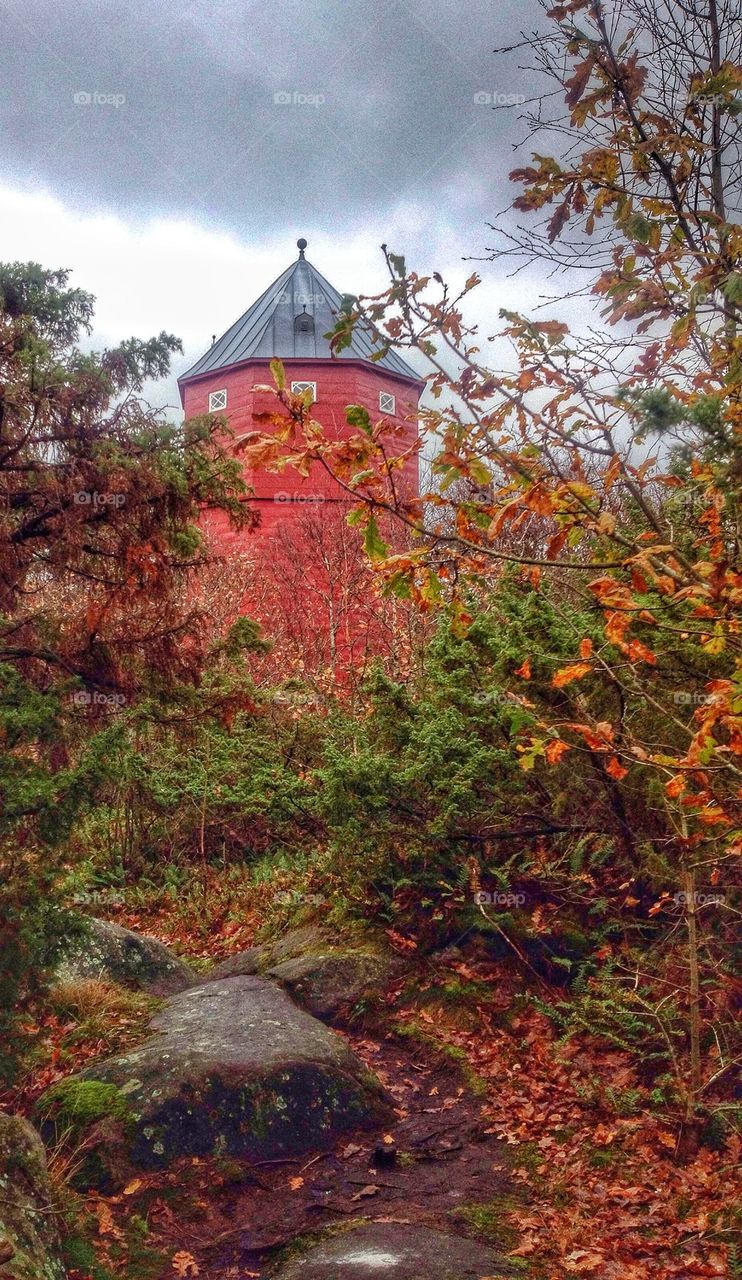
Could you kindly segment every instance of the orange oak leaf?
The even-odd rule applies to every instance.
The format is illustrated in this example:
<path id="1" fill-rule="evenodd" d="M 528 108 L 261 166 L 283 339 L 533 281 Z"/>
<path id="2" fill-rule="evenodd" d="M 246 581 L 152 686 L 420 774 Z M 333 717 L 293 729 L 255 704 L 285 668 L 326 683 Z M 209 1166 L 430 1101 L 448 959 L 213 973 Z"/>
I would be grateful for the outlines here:
<path id="1" fill-rule="evenodd" d="M 557 688 L 563 687 L 575 680 L 580 679 L 592 670 L 592 664 L 588 662 L 577 662 L 569 665 L 557 671 L 552 678 L 552 685 Z"/>

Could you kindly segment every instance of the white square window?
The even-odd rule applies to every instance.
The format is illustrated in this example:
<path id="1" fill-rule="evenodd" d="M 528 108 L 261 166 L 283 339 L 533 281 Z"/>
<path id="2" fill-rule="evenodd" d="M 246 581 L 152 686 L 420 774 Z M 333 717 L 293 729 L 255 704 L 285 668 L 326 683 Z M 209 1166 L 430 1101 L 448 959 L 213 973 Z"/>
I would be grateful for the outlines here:
<path id="1" fill-rule="evenodd" d="M 313 381 L 292 381 L 291 386 L 291 390 L 292 394 L 298 395 L 310 389 L 312 402 L 316 401 L 317 384 Z"/>
<path id="2" fill-rule="evenodd" d="M 209 394 L 209 412 L 218 412 L 225 409 L 227 405 L 227 392 L 225 388 L 220 390 L 214 391 Z"/>
<path id="3" fill-rule="evenodd" d="M 394 395 L 386 392 L 381 392 L 379 395 L 379 407 L 382 412 L 388 414 L 395 414 L 396 408 L 396 399 Z"/>

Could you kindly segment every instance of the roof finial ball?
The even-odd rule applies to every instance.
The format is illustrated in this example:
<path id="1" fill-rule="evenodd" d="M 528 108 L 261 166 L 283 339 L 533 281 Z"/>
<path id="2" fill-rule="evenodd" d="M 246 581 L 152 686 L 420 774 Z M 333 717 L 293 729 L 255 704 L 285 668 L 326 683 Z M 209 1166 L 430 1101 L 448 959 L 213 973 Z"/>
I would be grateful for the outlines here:
<path id="1" fill-rule="evenodd" d="M 300 254 L 299 253 L 300 258 L 304 258 L 304 251 L 307 246 L 307 240 L 301 237 L 297 242 L 297 247 L 299 248 Z"/>

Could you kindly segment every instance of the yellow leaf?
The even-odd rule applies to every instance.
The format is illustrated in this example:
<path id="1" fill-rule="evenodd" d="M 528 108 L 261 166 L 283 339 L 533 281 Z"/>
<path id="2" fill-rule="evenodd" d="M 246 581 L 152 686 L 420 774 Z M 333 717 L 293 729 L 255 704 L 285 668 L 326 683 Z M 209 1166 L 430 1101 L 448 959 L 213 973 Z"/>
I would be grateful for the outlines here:
<path id="1" fill-rule="evenodd" d="M 605 511 L 601 513 L 597 522 L 597 532 L 603 534 L 610 534 L 614 532 L 616 525 L 615 517 L 609 512 Z"/>
<path id="2" fill-rule="evenodd" d="M 141 1179 L 135 1178 L 126 1185 L 123 1190 L 123 1195 L 133 1195 L 142 1185 Z"/>
<path id="3" fill-rule="evenodd" d="M 297 1176 L 290 1178 L 289 1185 L 292 1191 L 296 1191 L 300 1189 L 304 1184 L 304 1180 L 301 1176 Z"/>

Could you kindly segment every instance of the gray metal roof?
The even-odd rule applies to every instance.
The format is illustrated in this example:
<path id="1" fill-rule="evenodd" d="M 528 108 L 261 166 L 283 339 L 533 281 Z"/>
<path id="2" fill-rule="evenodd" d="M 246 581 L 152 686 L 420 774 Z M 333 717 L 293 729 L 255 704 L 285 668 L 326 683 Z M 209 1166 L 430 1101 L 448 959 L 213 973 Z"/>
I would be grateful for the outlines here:
<path id="1" fill-rule="evenodd" d="M 343 298 L 304 256 L 305 241 L 299 241 L 300 256 L 208 350 L 180 379 L 181 383 L 197 376 L 229 367 L 252 358 L 290 358 L 331 359 L 330 343 L 323 335 L 334 328 Z M 357 327 L 351 345 L 338 353 L 337 359 L 369 360 L 377 348 L 369 332 Z M 420 381 L 420 377 L 393 349 L 375 364 L 389 372 Z"/>

